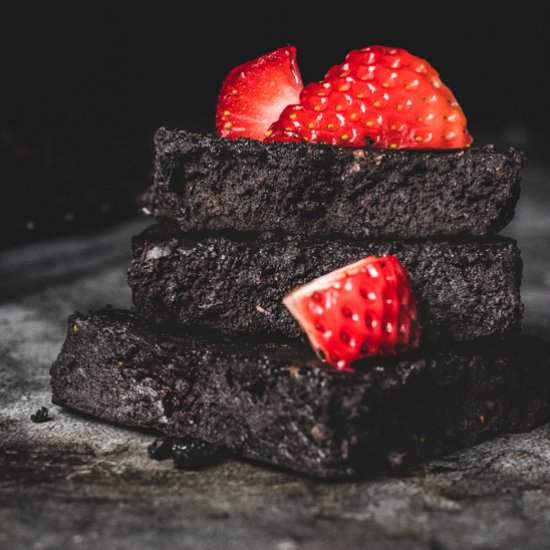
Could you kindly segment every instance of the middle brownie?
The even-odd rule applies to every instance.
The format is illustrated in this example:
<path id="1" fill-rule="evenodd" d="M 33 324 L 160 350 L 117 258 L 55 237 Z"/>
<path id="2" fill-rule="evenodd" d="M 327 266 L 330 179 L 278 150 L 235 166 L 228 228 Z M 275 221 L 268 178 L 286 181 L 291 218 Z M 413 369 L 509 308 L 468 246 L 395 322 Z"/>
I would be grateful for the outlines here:
<path id="1" fill-rule="evenodd" d="M 521 258 L 514 240 L 497 236 L 475 240 L 405 242 L 401 241 L 361 242 L 342 240 L 315 241 L 286 237 L 273 239 L 266 235 L 231 238 L 224 236 L 199 236 L 182 233 L 172 226 L 154 225 L 133 239 L 133 261 L 128 275 L 136 308 L 145 316 L 157 323 L 179 323 L 187 326 L 214 329 L 229 334 L 242 334 L 299 339 L 303 333 L 282 303 L 283 296 L 294 287 L 333 270 L 367 256 L 395 255 L 409 271 L 413 287 L 419 303 L 419 318 L 423 341 L 447 340 L 466 341 L 518 331 L 521 325 L 522 305 L 520 300 Z"/>

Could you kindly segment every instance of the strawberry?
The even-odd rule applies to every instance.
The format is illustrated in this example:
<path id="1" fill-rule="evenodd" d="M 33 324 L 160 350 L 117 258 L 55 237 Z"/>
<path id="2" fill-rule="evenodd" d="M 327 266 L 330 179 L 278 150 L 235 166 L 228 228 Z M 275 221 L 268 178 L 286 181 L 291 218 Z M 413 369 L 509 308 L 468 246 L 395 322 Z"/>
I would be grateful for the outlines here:
<path id="1" fill-rule="evenodd" d="M 299 104 L 289 105 L 267 131 L 265 141 L 304 141 L 354 147 L 444 149 L 468 147 L 473 141 L 467 130 L 465 115 L 450 90 L 441 81 L 437 72 L 427 61 L 412 55 L 403 49 L 378 46 L 372 46 L 359 50 L 350 51 L 343 64 L 332 67 L 322 82 L 309 84 L 301 91 Z"/>
<path id="2" fill-rule="evenodd" d="M 296 49 L 291 46 L 275 50 L 259 58 L 236 67 L 231 70 L 223 83 L 218 99 L 216 118 L 217 133 L 222 137 L 237 138 L 242 137 L 262 140 L 271 123 L 276 120 L 287 105 L 298 102 L 303 85 L 296 61 Z"/>
<path id="3" fill-rule="evenodd" d="M 417 321 L 417 307 L 407 272 L 394 256 L 369 257 L 320 277 L 292 291 L 282 301 L 306 333 L 313 348 L 320 357 L 339 370 L 351 370 L 352 363 L 360 358 L 393 355 L 419 346 L 419 329 Z"/>

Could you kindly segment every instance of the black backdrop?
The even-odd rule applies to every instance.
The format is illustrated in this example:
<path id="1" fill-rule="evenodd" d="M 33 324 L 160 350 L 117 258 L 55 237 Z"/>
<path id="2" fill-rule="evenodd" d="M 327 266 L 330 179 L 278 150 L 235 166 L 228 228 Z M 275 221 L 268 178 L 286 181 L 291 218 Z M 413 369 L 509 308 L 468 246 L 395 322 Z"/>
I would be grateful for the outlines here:
<path id="1" fill-rule="evenodd" d="M 548 144 L 550 97 L 550 8 L 542 2 L 523 3 L 507 9 L 503 3 L 436 4 L 416 3 L 405 8 L 398 3 L 386 3 L 386 7 L 338 2 L 326 7 L 313 3 L 255 3 L 253 10 L 227 3 L 222 9 L 206 2 L 202 8 L 171 8 L 158 2 L 139 7 L 73 3 L 65 6 L 13 7 L 2 16 L 0 34 L 3 62 L 4 114 L 0 120 L 0 176 L 9 197 L 40 197 L 40 203 L 61 191 L 64 198 L 59 210 L 84 208 L 65 199 L 85 189 L 89 195 L 84 201 L 101 202 L 93 193 L 111 193 L 110 202 L 128 203 L 128 193 L 144 186 L 150 175 L 152 156 L 152 132 L 160 125 L 212 132 L 216 99 L 222 79 L 233 66 L 288 43 L 295 45 L 304 82 L 320 79 L 331 65 L 342 61 L 348 50 L 376 43 L 399 46 L 427 59 L 438 69 L 463 106 L 476 142 L 514 143 L 542 157 Z M 24 208 L 17 223 L 40 215 Z"/>

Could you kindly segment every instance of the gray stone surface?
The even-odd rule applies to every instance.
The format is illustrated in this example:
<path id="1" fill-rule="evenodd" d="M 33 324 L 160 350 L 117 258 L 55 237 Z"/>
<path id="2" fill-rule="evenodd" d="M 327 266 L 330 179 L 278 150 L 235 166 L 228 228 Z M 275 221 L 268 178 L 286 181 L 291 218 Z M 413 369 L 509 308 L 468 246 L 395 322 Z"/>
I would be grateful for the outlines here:
<path id="1" fill-rule="evenodd" d="M 75 309 L 85 310 L 109 303 L 125 308 L 131 297 L 125 283 L 130 235 L 146 225 L 147 221 L 137 221 L 98 235 L 43 243 L 0 253 L 0 549 L 163 549 L 167 548 L 273 550 L 360 548 L 379 549 L 546 549 L 550 547 L 550 424 L 530 433 L 501 437 L 396 475 L 349 483 L 321 483 L 250 463 L 230 461 L 200 473 L 173 470 L 170 462 L 156 462 L 147 458 L 146 448 L 155 436 L 105 424 L 50 406 L 53 422 L 31 424 L 29 415 L 42 405 L 49 406 L 48 369 L 62 342 L 66 316 Z M 506 233 L 517 237 L 525 259 L 524 295 L 527 333 L 550 337 L 550 195 L 547 172 L 535 166 L 526 169 L 524 191 L 516 220 Z"/>

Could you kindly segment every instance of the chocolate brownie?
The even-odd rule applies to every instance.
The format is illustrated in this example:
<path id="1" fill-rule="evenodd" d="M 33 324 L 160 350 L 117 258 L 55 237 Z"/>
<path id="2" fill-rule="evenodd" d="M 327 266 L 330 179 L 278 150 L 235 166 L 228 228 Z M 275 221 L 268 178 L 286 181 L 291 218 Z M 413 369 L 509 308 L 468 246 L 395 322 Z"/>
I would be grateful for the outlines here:
<path id="1" fill-rule="evenodd" d="M 358 363 L 356 373 L 344 373 L 323 365 L 307 348 L 282 344 L 259 344 L 164 333 L 150 326 L 136 312 L 104 310 L 83 315 L 76 313 L 69 318 L 66 341 L 50 372 L 54 403 L 123 424 L 159 430 L 172 437 L 193 437 L 246 457 L 323 478 L 366 474 L 387 466 L 409 464 L 481 441 L 498 433 L 527 430 L 550 418 L 550 346 L 530 337 L 514 336 L 498 344 L 457 344 L 448 348 L 432 346 L 394 360 L 376 358 Z"/>
<path id="2" fill-rule="evenodd" d="M 513 149 L 498 153 L 490 146 L 480 149 L 437 151 L 386 150 L 341 148 L 320 144 L 279 143 L 265 144 L 259 141 L 242 139 L 236 140 L 161 128 L 156 133 L 155 183 L 144 199 L 146 209 L 158 217 L 175 219 L 183 230 L 283 231 L 289 234 L 321 235 L 340 234 L 356 237 L 390 237 L 399 239 L 462 234 L 482 235 L 500 230 L 511 221 L 519 194 L 519 174 L 523 156 Z"/>
<path id="3" fill-rule="evenodd" d="M 419 317 L 423 341 L 447 340 L 464 341 L 492 335 L 500 335 L 520 329 L 522 313 L 520 297 L 521 261 L 519 250 L 513 240 L 501 237 L 459 241 L 438 240 L 406 243 L 401 241 L 360 243 L 344 239 L 318 240 L 312 241 L 288 237 L 272 239 L 264 234 L 248 240 L 225 237 L 184 234 L 169 226 L 157 225 L 147 229 L 133 240 L 134 259 L 129 272 L 129 282 L 136 308 L 146 317 L 157 323 L 175 322 L 190 326 L 208 327 L 230 334 L 242 333 L 299 339 L 303 333 L 282 303 L 282 297 L 294 287 L 366 256 L 396 255 L 410 273 L 413 287 L 419 303 Z"/>

